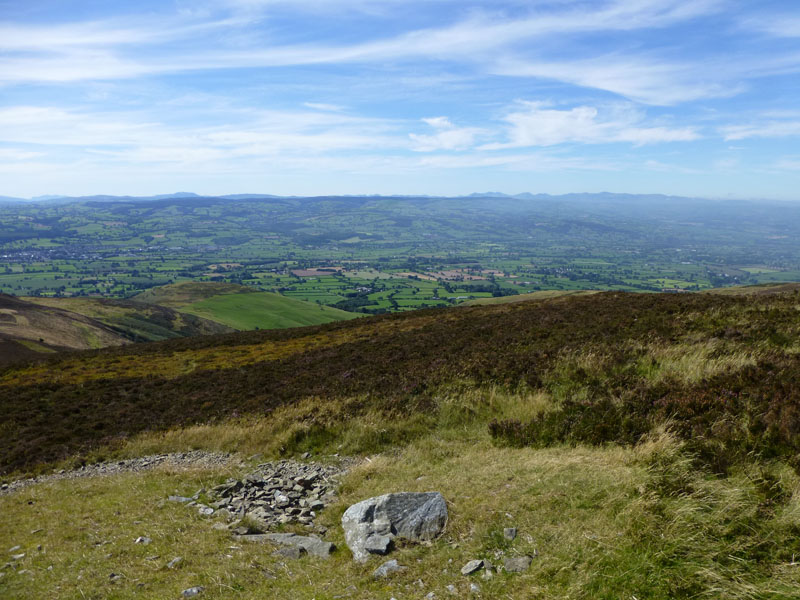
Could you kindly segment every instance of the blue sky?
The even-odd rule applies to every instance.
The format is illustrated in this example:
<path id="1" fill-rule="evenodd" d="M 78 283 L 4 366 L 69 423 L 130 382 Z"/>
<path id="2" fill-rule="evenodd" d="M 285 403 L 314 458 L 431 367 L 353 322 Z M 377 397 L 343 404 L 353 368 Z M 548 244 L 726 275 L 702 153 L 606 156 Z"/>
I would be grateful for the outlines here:
<path id="1" fill-rule="evenodd" d="M 0 1 L 0 195 L 29 197 L 44 194 L 151 194 L 182 190 L 206 194 L 255 192 L 279 194 L 458 194 L 480 191 L 561 193 L 603 191 L 718 197 L 800 199 L 800 4 L 793 0 L 198 0 L 120 2 L 111 0 Z"/>

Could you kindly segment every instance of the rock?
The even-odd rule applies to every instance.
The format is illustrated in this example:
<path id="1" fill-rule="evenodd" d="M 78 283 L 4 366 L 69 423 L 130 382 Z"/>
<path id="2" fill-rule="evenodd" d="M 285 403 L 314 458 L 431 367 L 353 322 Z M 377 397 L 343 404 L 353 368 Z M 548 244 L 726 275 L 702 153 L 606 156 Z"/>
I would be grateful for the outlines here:
<path id="1" fill-rule="evenodd" d="M 392 538 L 388 536 L 372 535 L 367 538 L 365 545 L 365 549 L 369 554 L 384 555 L 389 553 L 393 544 Z"/>
<path id="2" fill-rule="evenodd" d="M 454 595 L 454 596 L 459 594 L 456 587 L 452 584 L 446 586 L 446 588 L 449 594 Z"/>
<path id="3" fill-rule="evenodd" d="M 185 598 L 189 598 L 197 596 L 203 593 L 205 588 L 202 586 L 196 586 L 183 590 L 181 595 Z"/>
<path id="4" fill-rule="evenodd" d="M 523 572 L 529 569 L 532 562 L 532 557 L 528 556 L 522 556 L 520 557 L 507 558 L 504 562 L 504 567 L 507 572 L 516 573 Z"/>
<path id="5" fill-rule="evenodd" d="M 445 526 L 448 515 L 445 500 L 439 492 L 416 493 L 400 492 L 371 498 L 350 506 L 342 516 L 342 525 L 344 530 L 346 543 L 353 553 L 354 559 L 360 562 L 366 561 L 370 553 L 366 550 L 367 540 L 373 535 L 405 538 L 416 542 L 432 540 L 440 534 Z"/>
<path id="6" fill-rule="evenodd" d="M 297 546 L 286 546 L 280 548 L 273 553 L 276 556 L 293 559 L 300 559 L 305 550 Z"/>
<path id="7" fill-rule="evenodd" d="M 19 545 L 15 545 L 8 550 L 9 553 L 13 553 L 16 552 L 21 549 L 21 546 Z"/>
<path id="8" fill-rule="evenodd" d="M 18 553 L 20 554 L 15 554 L 11 556 L 11 558 L 13 561 L 17 561 L 22 559 L 25 557 L 25 553 Z"/>
<path id="9" fill-rule="evenodd" d="M 180 503 L 187 503 L 191 501 L 192 499 L 188 497 L 172 495 L 168 496 L 168 501 Z"/>
<path id="10" fill-rule="evenodd" d="M 472 582 L 471 584 L 470 582 L 470 592 L 473 594 L 480 594 L 480 590 L 481 592 L 480 586 L 476 583 Z"/>
<path id="11" fill-rule="evenodd" d="M 135 538 L 134 544 L 138 544 L 147 545 L 151 543 L 152 542 L 151 538 L 142 536 Z"/>
<path id="12" fill-rule="evenodd" d="M 272 533 L 268 534 L 257 534 L 237 536 L 237 539 L 249 542 L 272 542 L 284 546 L 296 547 L 306 552 L 310 555 L 322 558 L 328 558 L 335 548 L 334 544 L 325 541 L 315 537 L 297 535 L 292 533 Z"/>
<path id="13" fill-rule="evenodd" d="M 391 574 L 397 572 L 402 571 L 407 568 L 399 564 L 397 560 L 389 560 L 376 569 L 373 573 L 373 578 L 383 578 L 387 577 Z"/>
<path id="14" fill-rule="evenodd" d="M 205 516 L 209 516 L 213 515 L 215 511 L 214 508 L 213 508 L 206 506 L 200 506 L 198 509 L 199 514 Z"/>
<path id="15" fill-rule="evenodd" d="M 435 600 L 436 596 L 437 595 L 433 592 L 429 592 L 425 597 L 426 600 Z"/>
<path id="16" fill-rule="evenodd" d="M 484 561 L 479 559 L 471 560 L 467 563 L 461 568 L 461 575 L 469 575 L 474 573 L 478 571 L 484 567 Z"/>
<path id="17" fill-rule="evenodd" d="M 489 561 L 484 559 L 484 570 L 481 577 L 485 580 L 491 579 L 494 575 L 494 568 L 493 564 Z"/>
<path id="18" fill-rule="evenodd" d="M 183 561 L 183 557 L 175 557 L 167 563 L 166 567 L 170 569 L 174 569 L 178 567 Z"/>
<path id="19" fill-rule="evenodd" d="M 510 528 L 504 528 L 503 535 L 504 533 L 504 538 L 507 540 L 512 541 L 516 538 L 517 534 L 517 528 L 513 527 L 508 527 Z"/>

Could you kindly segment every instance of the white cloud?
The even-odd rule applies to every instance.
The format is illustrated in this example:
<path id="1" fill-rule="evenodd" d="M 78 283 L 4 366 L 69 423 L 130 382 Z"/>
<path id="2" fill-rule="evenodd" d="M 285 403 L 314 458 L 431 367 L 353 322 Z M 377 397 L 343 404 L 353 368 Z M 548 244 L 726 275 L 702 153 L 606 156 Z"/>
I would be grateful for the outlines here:
<path id="1" fill-rule="evenodd" d="M 17 148 L 0 148 L 0 161 L 9 162 L 14 162 L 29 161 L 43 157 L 45 154 L 41 152 L 30 151 Z"/>
<path id="2" fill-rule="evenodd" d="M 715 82 L 704 83 L 702 78 L 681 75 L 682 66 L 651 60 L 608 56 L 593 61 L 532 59 L 517 56 L 519 44 L 536 42 L 536 48 L 561 47 L 563 34 L 620 31 L 667 26 L 720 10 L 720 0 L 613 0 L 588 4 L 578 1 L 527 4 L 527 14 L 516 18 L 500 17 L 497 12 L 473 12 L 472 16 L 451 25 L 410 31 L 391 37 L 350 44 L 277 44 L 268 36 L 249 36 L 243 28 L 253 22 L 243 17 L 192 19 L 185 23 L 161 15 L 127 28 L 115 22 L 97 22 L 47 26 L 4 25 L 0 30 L 0 47 L 9 51 L 0 65 L 0 83 L 33 81 L 60 82 L 116 79 L 211 69 L 367 63 L 429 59 L 471 63 L 491 73 L 514 76 L 547 78 L 606 90 L 649 103 L 668 104 L 690 99 L 735 93 L 737 87 Z M 164 46 L 169 40 L 204 39 L 198 33 L 228 27 L 237 33 L 218 40 L 214 50 Z M 398 1 L 343 0 L 327 3 L 315 1 L 308 5 L 353 7 L 402 6 Z M 297 4 L 273 0 L 234 0 L 234 6 L 269 7 Z M 132 46 L 140 50 L 148 46 L 158 47 L 158 53 L 126 51 Z M 306 2 L 296 10 L 306 10 Z"/>
<path id="3" fill-rule="evenodd" d="M 800 17 L 796 14 L 768 15 L 751 16 L 741 20 L 742 28 L 758 31 L 772 36 L 786 38 L 793 38 L 800 37 Z"/>
<path id="4" fill-rule="evenodd" d="M 137 113 L 94 113 L 71 111 L 48 107 L 21 106 L 0 109 L 0 143 L 79 148 L 111 158 L 133 162 L 188 162 L 225 161 L 243 157 L 273 157 L 277 155 L 294 153 L 319 155 L 325 152 L 407 148 L 408 143 L 399 132 L 397 124 L 386 120 L 361 118 L 315 111 L 250 111 L 238 122 L 212 126 L 182 126 L 164 124 Z"/>
<path id="5" fill-rule="evenodd" d="M 774 165 L 776 169 L 784 171 L 800 171 L 800 157 L 790 157 L 786 158 L 783 158 L 777 161 Z"/>
<path id="6" fill-rule="evenodd" d="M 741 140 L 751 138 L 772 138 L 800 136 L 800 121 L 765 121 L 767 122 L 728 126 L 721 129 L 726 141 L 730 141 Z"/>
<path id="7" fill-rule="evenodd" d="M 409 138 L 414 142 L 413 150 L 420 152 L 429 152 L 443 150 L 462 150 L 470 148 L 474 145 L 476 137 L 486 133 L 484 129 L 473 127 L 455 127 L 447 117 L 434 117 L 421 120 L 436 130 L 434 135 L 409 134 Z"/>
<path id="8" fill-rule="evenodd" d="M 662 126 L 643 126 L 643 115 L 623 105 L 600 111 L 597 107 L 581 106 L 565 110 L 548 107 L 542 103 L 530 102 L 519 102 L 519 109 L 507 114 L 504 119 L 508 124 L 507 142 L 486 144 L 483 149 L 491 150 L 537 146 L 550 146 L 565 143 L 582 143 L 593 144 L 623 142 L 639 145 L 664 142 L 691 141 L 701 137 L 692 127 L 672 128 Z"/>
<path id="9" fill-rule="evenodd" d="M 324 103 L 309 102 L 305 102 L 302 106 L 316 110 L 328 112 L 338 112 L 342 111 L 346 108 L 340 105 Z"/>

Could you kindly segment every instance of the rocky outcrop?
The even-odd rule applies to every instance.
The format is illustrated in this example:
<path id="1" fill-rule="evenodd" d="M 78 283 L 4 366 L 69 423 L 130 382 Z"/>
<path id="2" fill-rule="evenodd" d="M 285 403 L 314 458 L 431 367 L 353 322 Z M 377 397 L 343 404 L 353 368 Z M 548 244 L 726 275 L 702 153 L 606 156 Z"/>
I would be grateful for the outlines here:
<path id="1" fill-rule="evenodd" d="M 445 500 L 439 492 L 414 493 L 410 492 L 399 492 L 371 498 L 350 506 L 343 515 L 342 520 L 346 543 L 351 550 L 356 561 L 365 562 L 370 554 L 386 554 L 394 537 L 417 542 L 433 540 L 442 532 L 447 522 L 448 514 Z"/>

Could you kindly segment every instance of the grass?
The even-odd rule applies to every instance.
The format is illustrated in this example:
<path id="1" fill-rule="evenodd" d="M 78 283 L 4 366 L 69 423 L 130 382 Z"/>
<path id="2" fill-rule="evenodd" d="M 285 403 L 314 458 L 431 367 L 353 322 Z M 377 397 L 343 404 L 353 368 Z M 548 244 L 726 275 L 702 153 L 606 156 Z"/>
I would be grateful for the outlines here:
<path id="1" fill-rule="evenodd" d="M 218 295 L 183 306 L 180 311 L 218 322 L 238 330 L 269 329 L 300 327 L 356 318 L 358 315 L 334 308 L 266 292 L 256 292 L 245 294 L 230 294 Z"/>
<path id="2" fill-rule="evenodd" d="M 418 598 L 432 591 L 439 597 L 448 597 L 448 584 L 466 598 L 470 581 L 479 582 L 484 598 L 540 598 L 793 598 L 800 583 L 800 570 L 793 563 L 793 553 L 800 551 L 797 532 L 800 509 L 800 482 L 792 470 L 780 465 L 746 465 L 724 480 L 692 468 L 679 441 L 667 434 L 655 435 L 637 447 L 519 449 L 494 447 L 485 432 L 468 426 L 468 436 L 450 427 L 421 437 L 399 449 L 374 456 L 344 478 L 340 501 L 321 512 L 320 521 L 331 529 L 326 537 L 339 547 L 329 562 L 306 558 L 288 563 L 272 555 L 272 546 L 238 544 L 191 509 L 163 501 L 169 493 L 187 495 L 247 470 L 239 466 L 209 470 L 174 471 L 165 468 L 143 474 L 47 483 L 1 498 L 0 545 L 21 545 L 26 557 L 17 565 L 25 574 L 8 569 L 0 581 L 3 598 L 57 597 L 176 598 L 184 588 L 203 584 L 206 598 L 381 598 Z M 365 566 L 352 562 L 337 524 L 346 506 L 368 496 L 399 490 L 416 491 L 442 490 L 451 516 L 443 537 L 428 546 L 403 545 L 391 555 L 409 569 L 381 582 L 371 579 L 371 572 L 385 559 L 373 558 Z M 459 567 L 475 557 L 501 564 L 504 556 L 536 555 L 530 571 L 518 575 L 500 574 L 488 581 L 460 576 Z M 520 535 L 512 543 L 503 538 L 502 529 L 517 526 Z M 169 571 L 164 565 L 176 555 L 185 558 L 179 569 Z M 148 547 L 133 543 L 140 534 L 154 539 Z M 112 572 L 123 576 L 115 582 L 109 578 Z"/>
<path id="3" fill-rule="evenodd" d="M 531 300 L 547 300 L 566 296 L 581 295 L 590 295 L 598 292 L 583 290 L 544 290 L 530 293 L 507 296 L 484 298 L 478 298 L 464 303 L 465 306 L 480 306 L 501 304 L 521 302 Z"/>
<path id="4" fill-rule="evenodd" d="M 182 589 L 203 584 L 208 598 L 421 598 L 429 592 L 448 598 L 448 584 L 467 597 L 470 582 L 479 582 L 484 598 L 695 598 L 794 599 L 800 582 L 800 479 L 797 461 L 798 323 L 795 293 L 744 297 L 605 294 L 496 306 L 424 311 L 288 331 L 256 332 L 57 357 L 54 361 L 7 369 L 1 383 L 21 403 L 0 426 L 4 450 L 65 459 L 79 450 L 86 460 L 201 449 L 288 459 L 308 451 L 326 461 L 334 454 L 370 457 L 344 478 L 340 500 L 319 516 L 339 549 L 329 561 L 281 562 L 269 546 L 239 545 L 188 508 L 161 502 L 170 493 L 186 495 L 248 469 L 243 466 L 185 472 L 164 470 L 91 480 L 52 482 L 0 498 L 0 549 L 23 545 L 22 575 L 7 568 L 0 582 L 0 597 L 177 597 Z M 391 555 L 409 569 L 381 582 L 370 577 L 380 558 L 361 566 L 351 561 L 337 524 L 347 505 L 367 497 L 396 490 L 443 491 L 451 514 L 444 536 L 429 546 L 402 545 Z M 521 554 L 536 555 L 529 572 L 483 579 L 460 576 L 459 568 L 474 557 L 494 561 Z M 48 412 L 35 410 L 42 402 L 65 429 L 50 426 L 50 438 L 40 437 Z M 186 559 L 176 572 L 163 567 L 175 555 Z M 521 534 L 511 543 L 501 533 L 510 525 Z M 149 547 L 132 544 L 140 534 L 154 539 Z M 31 440 L 36 446 L 13 446 L 14 440 Z M 106 437 L 116 425 L 126 436 Z"/>
<path id="5" fill-rule="evenodd" d="M 56 356 L 48 361 L 11 367 L 0 374 L 0 388 L 8 399 L 0 405 L 5 434 L 0 440 L 0 456 L 6 469 L 35 467 L 37 461 L 58 459 L 149 430 L 156 433 L 178 427 L 267 414 L 310 398 L 328 404 L 363 397 L 362 405 L 393 415 L 403 410 L 430 415 L 443 393 L 468 381 L 466 388 L 524 389 L 551 398 L 576 417 L 568 432 L 557 428 L 565 412 L 555 416 L 551 433 L 560 439 L 634 442 L 659 420 L 679 415 L 684 435 L 697 438 L 696 427 L 711 428 L 715 440 L 726 430 L 727 442 L 743 449 L 762 445 L 784 455 L 795 447 L 797 389 L 792 385 L 799 373 L 797 302 L 794 293 L 745 297 L 706 295 L 643 295 L 608 293 L 559 300 L 412 312 L 291 330 L 247 332 L 218 337 L 190 338 L 88 353 Z M 627 438 L 615 438 L 611 425 L 600 435 L 597 404 L 608 417 L 625 418 Z M 496 413 L 485 422 L 506 420 L 527 426 L 533 419 Z M 731 423 L 733 413 L 750 420 L 722 429 L 714 425 L 716 418 Z"/>

